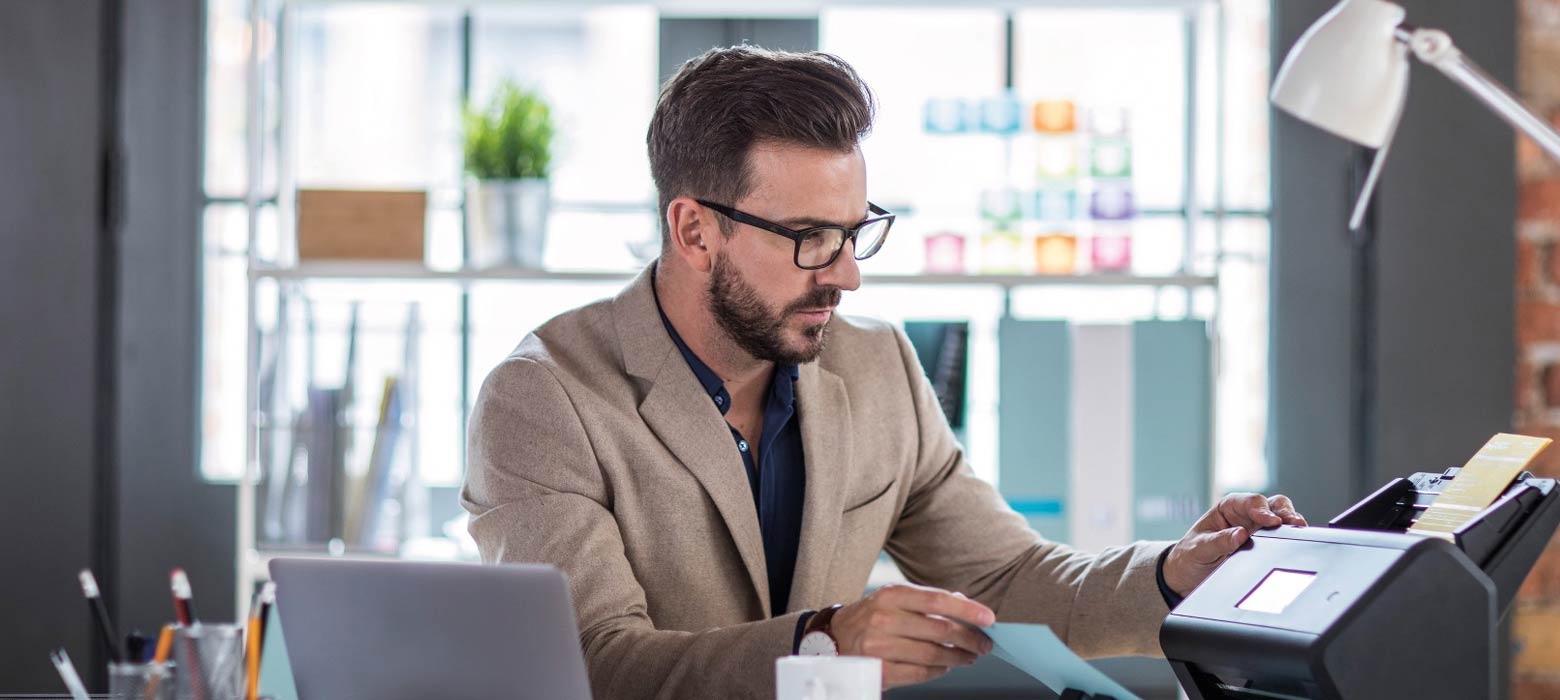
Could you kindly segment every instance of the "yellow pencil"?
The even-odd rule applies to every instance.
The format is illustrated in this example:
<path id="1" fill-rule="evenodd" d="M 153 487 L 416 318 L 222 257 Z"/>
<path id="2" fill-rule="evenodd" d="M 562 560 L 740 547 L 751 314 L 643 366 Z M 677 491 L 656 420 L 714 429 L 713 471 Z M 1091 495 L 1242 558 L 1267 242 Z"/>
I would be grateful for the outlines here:
<path id="1" fill-rule="evenodd" d="M 257 609 L 249 619 L 246 637 L 246 671 L 247 689 L 246 700 L 258 700 L 258 691 L 260 660 L 260 620 Z"/>
<path id="2" fill-rule="evenodd" d="M 174 625 L 165 625 L 162 629 L 160 634 L 155 652 L 154 663 L 165 663 L 169 657 L 174 634 Z"/>
<path id="3" fill-rule="evenodd" d="M 174 634 L 174 625 L 165 625 L 160 633 L 153 661 L 157 665 L 166 664 L 169 658 Z M 145 693 L 145 697 L 150 698 L 156 697 L 157 690 L 160 683 L 160 677 L 154 676 L 148 683 Z"/>

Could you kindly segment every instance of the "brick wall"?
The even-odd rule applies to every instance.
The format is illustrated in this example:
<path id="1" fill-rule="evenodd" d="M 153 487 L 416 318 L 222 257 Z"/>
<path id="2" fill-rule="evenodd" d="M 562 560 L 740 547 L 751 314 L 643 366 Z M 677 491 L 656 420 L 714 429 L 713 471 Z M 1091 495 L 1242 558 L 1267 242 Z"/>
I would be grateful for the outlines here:
<path id="1" fill-rule="evenodd" d="M 1560 439 L 1560 168 L 1529 140 L 1519 137 L 1517 158 L 1519 193 L 1517 224 L 1515 425 L 1519 432 Z M 1560 541 L 1557 537 L 1519 593 L 1514 621 L 1516 647 L 1512 697 L 1517 700 L 1560 699 Z M 1560 0 L 1518 0 L 1518 89 L 1527 103 L 1560 125 Z M 1560 478 L 1560 447 L 1548 451 L 1535 471 Z"/>

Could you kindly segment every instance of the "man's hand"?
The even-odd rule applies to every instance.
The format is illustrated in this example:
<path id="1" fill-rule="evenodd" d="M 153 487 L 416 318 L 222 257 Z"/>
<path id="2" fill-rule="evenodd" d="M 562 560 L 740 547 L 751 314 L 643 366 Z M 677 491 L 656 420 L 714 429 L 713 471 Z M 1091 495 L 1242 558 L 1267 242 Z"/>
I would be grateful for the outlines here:
<path id="1" fill-rule="evenodd" d="M 1266 498 L 1260 494 L 1240 493 L 1227 495 L 1195 523 L 1185 536 L 1175 544 L 1165 561 L 1163 572 L 1166 584 L 1179 595 L 1186 596 L 1211 573 L 1227 557 L 1248 541 L 1251 533 L 1283 524 L 1306 527 L 1306 519 L 1295 510 L 1289 498 L 1281 495 Z"/>
<path id="2" fill-rule="evenodd" d="M 995 614 L 987 607 L 960 594 L 915 585 L 890 585 L 879 589 L 861 600 L 843 607 L 833 617 L 830 627 L 841 654 L 874 657 L 883 660 L 883 687 L 887 688 L 923 682 L 943 675 L 952 667 L 972 664 L 980 656 L 990 652 L 993 644 L 985 635 L 959 621 L 982 627 L 995 623 Z"/>

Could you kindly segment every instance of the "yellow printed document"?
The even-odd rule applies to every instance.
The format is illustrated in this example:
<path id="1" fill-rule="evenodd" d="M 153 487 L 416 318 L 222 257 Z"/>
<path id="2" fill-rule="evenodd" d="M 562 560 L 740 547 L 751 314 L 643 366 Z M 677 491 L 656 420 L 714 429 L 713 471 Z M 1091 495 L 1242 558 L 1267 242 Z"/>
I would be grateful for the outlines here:
<path id="1" fill-rule="evenodd" d="M 1408 532 L 1451 539 L 1451 533 L 1474 518 L 1498 498 L 1522 471 L 1552 443 L 1550 439 L 1501 433 L 1495 435 L 1460 471 Z"/>

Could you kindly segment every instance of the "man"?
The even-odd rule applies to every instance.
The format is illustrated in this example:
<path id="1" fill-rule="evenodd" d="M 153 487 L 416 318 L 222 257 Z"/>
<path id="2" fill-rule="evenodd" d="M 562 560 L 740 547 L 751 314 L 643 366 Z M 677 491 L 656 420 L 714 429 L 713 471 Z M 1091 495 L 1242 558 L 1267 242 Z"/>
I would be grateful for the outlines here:
<path id="1" fill-rule="evenodd" d="M 872 124 L 871 93 L 847 63 L 824 53 L 792 54 L 739 47 L 713 50 L 686 63 L 663 88 L 648 132 L 649 155 L 663 219 L 662 256 L 615 298 L 561 315 L 536 330 L 486 379 L 471 420 L 470 467 L 463 500 L 485 562 L 551 562 L 569 575 L 592 685 L 597 698 L 773 697 L 773 659 L 795 652 L 881 657 L 885 688 L 925 681 L 990 651 L 990 640 L 954 620 L 985 626 L 997 620 L 1048 623 L 1074 650 L 1086 655 L 1158 655 L 1157 632 L 1172 599 L 1187 593 L 1256 529 L 1305 521 L 1283 496 L 1228 495 L 1178 543 L 1139 543 L 1090 555 L 1045 540 L 970 471 L 904 334 L 886 323 L 833 317 L 842 293 L 860 287 L 858 260 L 877 252 L 893 217 L 868 202 L 865 165 L 857 143 Z M 915 586 L 888 586 L 862 597 L 873 562 L 885 548 Z"/>

